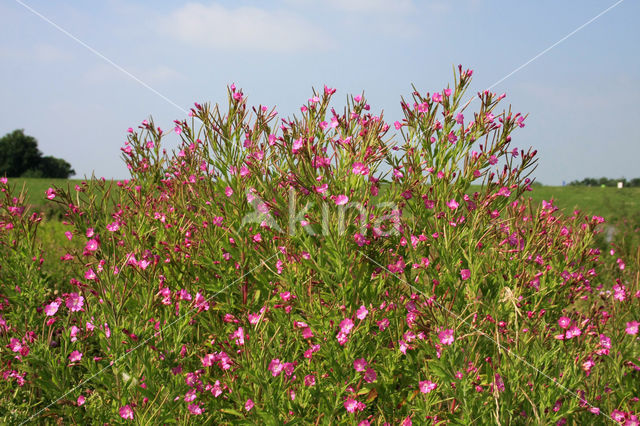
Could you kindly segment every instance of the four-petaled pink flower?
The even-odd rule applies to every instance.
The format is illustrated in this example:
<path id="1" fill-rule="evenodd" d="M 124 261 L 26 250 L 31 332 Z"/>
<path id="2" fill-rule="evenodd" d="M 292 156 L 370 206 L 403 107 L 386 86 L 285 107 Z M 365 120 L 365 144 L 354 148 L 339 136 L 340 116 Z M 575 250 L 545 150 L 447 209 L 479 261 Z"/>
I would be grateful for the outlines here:
<path id="1" fill-rule="evenodd" d="M 369 312 L 367 309 L 363 304 L 357 311 L 356 313 L 356 317 L 361 320 L 364 320 L 368 314 Z"/>
<path id="2" fill-rule="evenodd" d="M 367 406 L 363 403 L 356 400 L 352 398 L 348 398 L 344 403 L 345 408 L 349 413 L 353 413 L 357 411 L 361 411 L 365 409 L 366 407 Z"/>
<path id="3" fill-rule="evenodd" d="M 445 329 L 438 334 L 438 338 L 439 338 L 441 344 L 445 345 L 449 345 L 453 344 L 454 340 L 454 331 L 451 329 Z"/>
<path id="4" fill-rule="evenodd" d="M 341 205 L 345 205 L 348 201 L 349 200 L 347 196 L 345 195 L 337 195 L 334 200 L 335 204 L 339 206 Z"/>
<path id="5" fill-rule="evenodd" d="M 111 232 L 115 232 L 119 230 L 120 228 L 120 226 L 118 222 L 112 222 L 106 226 L 107 230 Z"/>
<path id="6" fill-rule="evenodd" d="M 420 381 L 419 384 L 420 391 L 423 393 L 429 393 L 437 388 L 437 384 L 428 380 L 424 380 L 426 381 Z"/>
<path id="7" fill-rule="evenodd" d="M 308 375 L 304 377 L 304 385 L 307 386 L 313 386 L 317 383 L 316 382 L 315 376 L 311 375 Z"/>
<path id="8" fill-rule="evenodd" d="M 254 406 L 254 402 L 250 399 L 247 399 L 246 403 L 245 404 L 245 409 L 247 412 L 251 410 Z"/>
<path id="9" fill-rule="evenodd" d="M 134 415 L 133 410 L 131 406 L 127 404 L 119 409 L 119 413 L 122 418 L 126 420 L 132 420 L 134 419 Z"/>
<path id="10" fill-rule="evenodd" d="M 95 239 L 89 239 L 91 240 L 87 241 L 85 248 L 85 250 L 89 252 L 94 252 L 98 250 L 99 244 L 97 240 Z"/>
<path id="11" fill-rule="evenodd" d="M 569 327 L 571 320 L 570 322 L 570 318 L 566 317 L 563 316 L 558 319 L 558 323 L 561 328 L 563 329 L 567 329 Z"/>
<path id="12" fill-rule="evenodd" d="M 354 325 L 353 321 L 349 318 L 345 318 L 347 319 L 342 320 L 340 324 L 340 328 L 341 332 L 345 334 L 349 334 L 352 329 Z"/>
<path id="13" fill-rule="evenodd" d="M 51 316 L 55 315 L 59 308 L 60 304 L 60 302 L 56 301 L 54 301 L 49 304 L 45 306 L 44 311 L 47 316 Z"/>
<path id="14" fill-rule="evenodd" d="M 454 199 L 452 199 L 445 204 L 452 210 L 454 210 L 458 208 L 459 207 L 459 203 Z"/>
<path id="15" fill-rule="evenodd" d="M 71 352 L 68 358 L 70 362 L 74 363 L 75 362 L 79 362 L 82 358 L 83 354 L 80 352 L 76 350 L 75 350 Z"/>
<path id="16" fill-rule="evenodd" d="M 639 330 L 639 327 L 640 323 L 637 321 L 626 322 L 626 333 L 630 335 L 637 335 Z"/>
<path id="17" fill-rule="evenodd" d="M 54 189 L 52 188 L 48 188 L 46 192 L 46 198 L 50 200 L 53 200 L 56 196 L 57 195 Z"/>
<path id="18" fill-rule="evenodd" d="M 460 272 L 460 273 L 462 280 L 468 280 L 470 277 L 470 270 L 468 269 L 462 269 Z"/>
<path id="19" fill-rule="evenodd" d="M 353 164 L 352 169 L 352 173 L 358 175 L 365 175 L 369 174 L 369 168 L 362 163 L 361 162 L 357 162 Z"/>
<path id="20" fill-rule="evenodd" d="M 353 366 L 356 371 L 360 372 L 365 371 L 367 364 L 366 360 L 362 358 L 358 359 L 357 359 L 353 362 Z"/>
<path id="21" fill-rule="evenodd" d="M 75 293 L 68 294 L 65 301 L 66 307 L 72 312 L 82 311 L 83 303 L 84 305 L 84 300 L 83 296 L 79 295 L 80 294 L 73 292 Z"/>
<path id="22" fill-rule="evenodd" d="M 270 363 L 267 370 L 271 371 L 273 377 L 274 376 L 275 377 L 279 375 L 282 371 L 285 365 L 281 363 L 279 359 L 273 359 Z"/>

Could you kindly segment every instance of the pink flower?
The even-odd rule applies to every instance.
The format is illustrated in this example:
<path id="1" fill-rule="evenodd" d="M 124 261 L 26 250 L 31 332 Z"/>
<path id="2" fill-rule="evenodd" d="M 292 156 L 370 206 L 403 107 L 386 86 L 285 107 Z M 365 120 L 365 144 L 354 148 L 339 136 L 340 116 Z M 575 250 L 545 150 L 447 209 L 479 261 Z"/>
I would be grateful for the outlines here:
<path id="1" fill-rule="evenodd" d="M 432 97 L 433 102 L 434 102 L 438 103 L 442 101 L 442 96 L 439 92 L 435 92 Z"/>
<path id="2" fill-rule="evenodd" d="M 238 327 L 238 328 L 230 337 L 235 339 L 235 343 L 237 346 L 241 346 L 245 344 L 245 335 L 244 330 L 242 327 Z"/>
<path id="3" fill-rule="evenodd" d="M 82 353 L 76 350 L 74 350 L 69 356 L 68 358 L 70 362 L 79 362 L 81 359 L 83 355 Z"/>
<path id="4" fill-rule="evenodd" d="M 87 241 L 85 248 L 86 251 L 93 252 L 97 251 L 99 244 L 97 240 L 95 239 L 89 239 L 91 240 Z"/>
<path id="5" fill-rule="evenodd" d="M 334 200 L 335 204 L 339 206 L 341 205 L 345 205 L 349 200 L 347 196 L 345 195 L 337 195 Z"/>
<path id="6" fill-rule="evenodd" d="M 362 403 L 353 399 L 354 398 L 348 398 L 344 403 L 345 408 L 349 413 L 353 413 L 357 411 L 362 411 L 365 407 L 366 406 Z"/>
<path id="7" fill-rule="evenodd" d="M 106 226 L 107 230 L 111 232 L 115 232 L 119 230 L 120 229 L 120 225 L 116 222 L 112 222 L 114 223 L 111 223 Z"/>
<path id="8" fill-rule="evenodd" d="M 363 304 L 357 311 L 356 313 L 356 317 L 361 320 L 364 320 L 368 314 L 369 312 L 367 309 Z"/>
<path id="9" fill-rule="evenodd" d="M 468 269 L 462 269 L 460 272 L 460 273 L 462 280 L 466 280 L 470 278 L 470 270 Z"/>
<path id="10" fill-rule="evenodd" d="M 197 404 L 190 404 L 188 407 L 188 409 L 192 415 L 201 415 L 203 412 L 202 408 Z"/>
<path id="11" fill-rule="evenodd" d="M 570 323 L 571 322 L 569 318 L 563 316 L 558 319 L 558 323 L 559 325 L 562 329 L 566 329 L 569 327 Z"/>
<path id="12" fill-rule="evenodd" d="M 341 332 L 345 334 L 349 334 L 352 329 L 354 325 L 353 321 L 349 318 L 345 318 L 347 319 L 342 320 L 340 324 L 340 328 Z"/>
<path id="13" fill-rule="evenodd" d="M 352 169 L 352 173 L 358 175 L 365 175 L 369 174 L 369 168 L 362 163 L 361 162 L 357 162 L 353 164 Z"/>
<path id="14" fill-rule="evenodd" d="M 357 359 L 353 362 L 353 366 L 356 371 L 360 372 L 365 371 L 367 364 L 366 360 L 362 358 L 358 359 Z"/>
<path id="15" fill-rule="evenodd" d="M 77 406 L 82 406 L 85 402 L 85 397 L 82 395 L 80 395 L 77 399 Z"/>
<path id="16" fill-rule="evenodd" d="M 247 399 L 246 403 L 245 404 L 245 409 L 247 412 L 251 410 L 254 406 L 254 402 L 250 399 Z"/>
<path id="17" fill-rule="evenodd" d="M 67 308 L 72 312 L 82 311 L 83 303 L 84 305 L 84 300 L 83 296 L 82 296 L 77 293 L 72 293 L 67 295 L 65 302 Z"/>
<path id="18" fill-rule="evenodd" d="M 316 383 L 316 381 L 315 376 L 311 375 L 308 375 L 304 377 L 304 385 L 310 387 L 310 386 L 314 386 Z"/>
<path id="19" fill-rule="evenodd" d="M 275 377 L 279 375 L 282 371 L 284 367 L 284 366 L 280 361 L 279 359 L 273 359 L 270 363 L 267 370 L 271 371 L 273 377 Z"/>
<path id="20" fill-rule="evenodd" d="M 566 339 L 571 339 L 571 338 L 580 336 L 582 333 L 582 332 L 579 328 L 574 325 L 575 326 L 572 326 L 567 330 L 565 335 Z"/>
<path id="21" fill-rule="evenodd" d="M 380 331 L 383 331 L 389 326 L 390 322 L 387 317 L 382 319 L 383 320 L 377 321 L 377 325 L 378 325 Z"/>
<path id="22" fill-rule="evenodd" d="M 428 380 L 424 380 L 426 381 L 420 381 L 419 384 L 420 391 L 423 393 L 429 393 L 437 388 L 437 384 Z"/>
<path id="23" fill-rule="evenodd" d="M 621 302 L 625 300 L 626 298 L 626 287 L 617 283 L 613 286 L 614 294 L 614 298 Z"/>
<path id="24" fill-rule="evenodd" d="M 453 199 L 449 201 L 445 204 L 452 210 L 454 210 L 458 208 L 459 206 L 455 199 Z"/>
<path id="25" fill-rule="evenodd" d="M 73 237 L 73 234 L 71 232 L 67 231 L 64 234 L 69 241 L 71 241 Z"/>
<path id="26" fill-rule="evenodd" d="M 371 368 L 367 368 L 365 372 L 364 378 L 367 383 L 371 383 L 375 381 L 376 381 L 377 377 L 376 371 Z"/>
<path id="27" fill-rule="evenodd" d="M 46 198 L 50 200 L 53 200 L 56 196 L 57 195 L 54 189 L 52 188 L 48 188 L 48 189 L 46 192 Z"/>
<path id="28" fill-rule="evenodd" d="M 23 347 L 19 339 L 13 338 L 11 338 L 8 347 L 14 352 L 20 352 Z"/>
<path id="29" fill-rule="evenodd" d="M 328 184 L 322 184 L 322 185 L 315 187 L 316 192 L 321 193 L 321 194 L 327 191 L 328 187 Z"/>
<path id="30" fill-rule="evenodd" d="M 96 280 L 97 276 L 95 272 L 92 268 L 89 268 L 85 273 L 85 279 L 90 280 Z"/>
<path id="31" fill-rule="evenodd" d="M 447 329 L 442 331 L 438 334 L 438 337 L 441 344 L 446 345 L 451 345 L 454 341 L 455 340 L 453 335 L 454 333 L 452 329 Z"/>
<path id="32" fill-rule="evenodd" d="M 228 186 L 227 186 L 224 191 L 226 196 L 228 197 L 232 197 L 230 196 L 233 195 L 234 192 L 232 188 Z"/>
<path id="33" fill-rule="evenodd" d="M 47 316 L 51 316 L 55 315 L 59 308 L 60 304 L 60 302 L 56 301 L 54 301 L 49 304 L 45 306 L 44 311 Z"/>
<path id="34" fill-rule="evenodd" d="M 507 188 L 506 187 L 502 187 L 497 193 L 497 195 L 501 196 L 508 197 L 511 195 L 511 191 Z"/>
<path id="35" fill-rule="evenodd" d="M 292 150 L 293 154 L 297 154 L 302 148 L 304 144 L 302 137 L 301 137 L 298 139 L 294 140 L 292 146 Z"/>
<path id="36" fill-rule="evenodd" d="M 630 335 L 637 335 L 638 333 L 640 323 L 636 321 L 626 322 L 626 333 Z"/>

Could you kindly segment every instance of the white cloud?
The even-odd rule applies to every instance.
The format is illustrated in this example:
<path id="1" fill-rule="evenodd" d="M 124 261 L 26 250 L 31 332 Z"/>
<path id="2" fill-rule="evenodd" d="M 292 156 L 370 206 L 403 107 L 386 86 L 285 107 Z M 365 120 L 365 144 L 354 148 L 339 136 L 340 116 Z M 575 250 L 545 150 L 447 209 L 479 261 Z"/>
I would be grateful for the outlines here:
<path id="1" fill-rule="evenodd" d="M 356 12 L 405 12 L 409 10 L 413 7 L 412 0 L 328 0 L 328 2 L 333 8 Z"/>
<path id="2" fill-rule="evenodd" d="M 217 49 L 236 49 L 260 51 L 285 52 L 295 51 L 311 48 L 327 48 L 333 44 L 320 28 L 302 17 L 287 11 L 269 10 L 253 7 L 226 8 L 216 3 L 205 5 L 198 3 L 189 3 L 160 20 L 160 27 L 168 34 L 184 42 Z"/>

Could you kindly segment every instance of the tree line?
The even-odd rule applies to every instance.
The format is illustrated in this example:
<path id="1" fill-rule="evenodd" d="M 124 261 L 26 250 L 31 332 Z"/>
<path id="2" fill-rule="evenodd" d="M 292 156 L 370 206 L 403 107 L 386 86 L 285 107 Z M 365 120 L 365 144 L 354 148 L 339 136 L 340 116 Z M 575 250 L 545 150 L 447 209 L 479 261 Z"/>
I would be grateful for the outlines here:
<path id="1" fill-rule="evenodd" d="M 51 156 L 44 156 L 38 148 L 38 141 L 33 137 L 25 134 L 23 129 L 18 129 L 0 138 L 0 177 L 58 178 L 68 178 L 76 173 L 67 161 Z"/>
<path id="2" fill-rule="evenodd" d="M 635 178 L 628 180 L 625 178 L 614 179 L 603 177 L 599 178 L 586 178 L 580 181 L 576 180 L 569 183 L 570 186 L 598 186 L 613 187 L 617 187 L 618 182 L 622 182 L 624 187 L 640 187 L 640 178 Z"/>

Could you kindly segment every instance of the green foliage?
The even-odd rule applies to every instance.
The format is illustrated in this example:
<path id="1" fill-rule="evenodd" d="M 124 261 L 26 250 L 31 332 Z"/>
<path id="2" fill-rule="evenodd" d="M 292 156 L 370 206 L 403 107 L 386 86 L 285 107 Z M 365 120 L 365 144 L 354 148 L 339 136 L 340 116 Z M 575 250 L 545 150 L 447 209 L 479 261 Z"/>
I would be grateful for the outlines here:
<path id="1" fill-rule="evenodd" d="M 43 156 L 38 147 L 37 141 L 34 137 L 26 135 L 23 130 L 19 129 L 0 138 L 0 176 L 15 177 L 46 178 L 67 178 L 75 173 L 70 164 L 65 160 L 49 156 Z"/>

